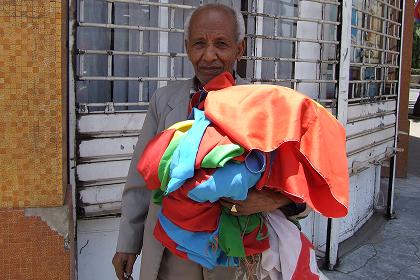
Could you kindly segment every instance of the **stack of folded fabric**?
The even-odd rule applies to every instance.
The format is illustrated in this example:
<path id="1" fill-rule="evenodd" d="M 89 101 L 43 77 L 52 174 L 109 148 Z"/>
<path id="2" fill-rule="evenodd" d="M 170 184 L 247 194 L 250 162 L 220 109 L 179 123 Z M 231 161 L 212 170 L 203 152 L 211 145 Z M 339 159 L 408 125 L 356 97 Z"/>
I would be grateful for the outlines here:
<path id="1" fill-rule="evenodd" d="M 347 214 L 348 200 L 348 180 L 344 129 L 327 110 L 307 97 L 287 88 L 265 85 L 232 86 L 222 90 L 208 92 L 203 112 L 194 108 L 194 120 L 178 123 L 157 135 L 147 146 L 138 164 L 138 169 L 144 178 L 149 189 L 153 190 L 153 201 L 163 206 L 153 234 L 162 244 L 179 257 L 192 260 L 210 269 L 216 266 L 237 266 L 241 257 L 258 254 L 265 251 L 270 247 L 267 228 L 261 213 L 248 216 L 233 216 L 217 202 L 224 196 L 238 201 L 246 199 L 248 190 L 253 187 L 257 189 L 267 188 L 281 192 L 296 202 L 305 202 L 316 211 L 328 217 L 340 217 Z"/>

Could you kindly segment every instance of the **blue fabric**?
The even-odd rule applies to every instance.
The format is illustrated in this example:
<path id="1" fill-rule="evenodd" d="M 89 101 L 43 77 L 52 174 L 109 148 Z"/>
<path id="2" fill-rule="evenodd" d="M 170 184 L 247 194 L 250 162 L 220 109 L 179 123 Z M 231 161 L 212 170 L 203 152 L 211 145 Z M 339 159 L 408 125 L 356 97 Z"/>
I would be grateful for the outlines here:
<path id="1" fill-rule="evenodd" d="M 266 158 L 264 153 L 258 150 L 253 150 L 246 156 L 245 160 L 245 164 L 248 170 L 253 173 L 262 173 L 265 171 L 266 165 Z"/>
<path id="2" fill-rule="evenodd" d="M 188 197 L 193 200 L 199 202 L 203 202 L 207 201 L 214 202 L 223 197 L 227 197 L 236 200 L 246 200 L 248 189 L 252 187 L 257 183 L 261 176 L 261 173 L 254 173 L 249 170 L 244 163 L 237 163 L 227 162 L 223 168 L 218 168 L 214 174 L 206 181 L 198 185 L 188 193 Z"/>
<path id="3" fill-rule="evenodd" d="M 180 142 L 173 155 L 170 170 L 170 180 L 164 195 L 166 195 L 180 188 L 186 180 L 194 176 L 194 166 L 197 153 L 204 133 L 210 122 L 205 116 L 203 111 L 194 108 L 194 115 L 195 119 L 194 123 L 183 139 Z"/>
<path id="4" fill-rule="evenodd" d="M 221 249 L 217 245 L 212 248 L 212 244 L 216 244 L 216 238 L 218 234 L 218 228 L 214 233 L 202 232 L 191 232 L 183 229 L 174 224 L 160 212 L 158 217 L 160 224 L 171 240 L 177 243 L 177 250 L 187 253 L 189 259 L 209 269 L 212 269 L 216 266 L 237 266 L 239 263 L 239 259 L 232 257 L 227 257 Z"/>

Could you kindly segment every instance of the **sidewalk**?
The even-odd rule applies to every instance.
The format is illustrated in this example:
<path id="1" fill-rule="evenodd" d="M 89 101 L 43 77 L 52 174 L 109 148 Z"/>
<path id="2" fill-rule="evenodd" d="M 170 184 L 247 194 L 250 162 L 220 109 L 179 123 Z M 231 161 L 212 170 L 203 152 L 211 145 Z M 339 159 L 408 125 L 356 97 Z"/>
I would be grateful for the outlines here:
<path id="1" fill-rule="evenodd" d="M 383 213 L 376 213 L 364 227 L 346 243 L 352 242 L 357 244 L 352 251 L 345 253 L 341 258 L 335 271 L 324 271 L 325 275 L 331 280 L 367 279 L 372 280 L 380 279 L 395 280 L 420 280 L 420 120 L 411 120 L 408 175 L 407 179 L 396 179 L 394 206 L 397 218 L 392 220 L 386 220 Z"/>

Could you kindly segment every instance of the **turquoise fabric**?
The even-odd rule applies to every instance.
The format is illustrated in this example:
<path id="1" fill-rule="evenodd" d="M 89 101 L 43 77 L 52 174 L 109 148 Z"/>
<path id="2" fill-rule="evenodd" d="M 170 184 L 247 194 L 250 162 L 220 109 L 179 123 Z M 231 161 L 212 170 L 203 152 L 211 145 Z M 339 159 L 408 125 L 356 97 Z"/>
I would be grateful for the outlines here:
<path id="1" fill-rule="evenodd" d="M 170 169 L 170 180 L 164 194 L 166 195 L 178 189 L 188 179 L 194 176 L 194 166 L 196 157 L 203 134 L 210 123 L 210 121 L 205 117 L 204 112 L 194 108 L 194 114 L 195 120 L 193 125 L 175 150 L 172 159 Z"/>
<path id="2" fill-rule="evenodd" d="M 244 163 L 235 163 L 227 162 L 223 168 L 218 168 L 214 174 L 206 181 L 198 185 L 188 193 L 188 197 L 197 202 L 207 202 L 205 201 L 215 202 L 224 196 L 235 200 L 246 200 L 248 189 L 252 187 L 257 183 L 261 176 L 261 173 L 254 173 L 249 171 Z"/>
<path id="3" fill-rule="evenodd" d="M 162 227 L 171 240 L 173 240 L 177 245 L 177 250 L 187 253 L 189 259 L 190 259 L 209 269 L 213 269 L 216 265 L 221 266 L 236 266 L 239 264 L 239 260 L 231 257 L 230 258 L 226 256 L 219 246 L 214 247 L 213 244 L 217 243 L 218 229 L 214 233 L 202 232 L 191 232 L 183 229 L 174 224 L 161 213 L 158 215 L 159 221 Z"/>

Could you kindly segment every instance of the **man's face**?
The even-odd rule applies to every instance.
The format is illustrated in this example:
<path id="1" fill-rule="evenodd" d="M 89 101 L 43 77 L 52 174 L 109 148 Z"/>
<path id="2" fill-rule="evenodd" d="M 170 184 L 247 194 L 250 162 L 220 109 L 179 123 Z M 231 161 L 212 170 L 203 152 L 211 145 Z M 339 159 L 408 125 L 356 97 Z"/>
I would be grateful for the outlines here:
<path id="1" fill-rule="evenodd" d="M 227 71 L 232 73 L 235 62 L 241 57 L 244 51 L 244 42 L 237 43 L 235 20 L 230 12 L 222 9 L 206 9 L 198 12 L 191 18 L 189 38 L 186 39 L 185 43 L 188 56 L 194 68 L 197 77 L 203 85 L 221 73 Z"/>

